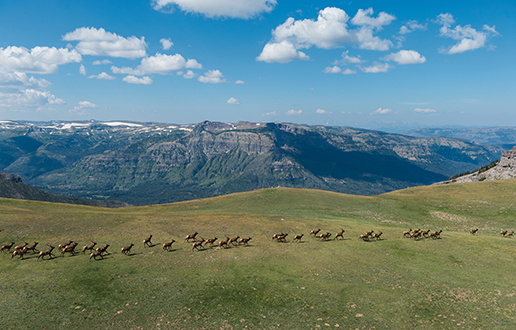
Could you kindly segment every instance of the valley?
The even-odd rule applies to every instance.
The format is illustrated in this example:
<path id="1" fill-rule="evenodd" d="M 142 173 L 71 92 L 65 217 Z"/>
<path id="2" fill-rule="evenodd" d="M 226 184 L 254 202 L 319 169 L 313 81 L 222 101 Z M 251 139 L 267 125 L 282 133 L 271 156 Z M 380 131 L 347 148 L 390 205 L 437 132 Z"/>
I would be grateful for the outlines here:
<path id="1" fill-rule="evenodd" d="M 414 137 L 347 127 L 313 126 L 283 123 L 260 123 L 240 122 L 234 123 L 204 122 L 193 125 L 183 125 L 119 122 L 72 122 L 28 123 L 4 122 L 0 128 L 1 171 L 20 176 L 24 183 L 55 194 L 94 200 L 116 200 L 134 205 L 148 205 L 203 198 L 278 186 L 285 187 L 319 189 L 358 195 L 374 195 L 409 187 L 426 185 L 441 181 L 461 172 L 473 170 L 497 160 L 505 149 L 496 145 L 483 145 L 461 139 L 437 137 Z"/>

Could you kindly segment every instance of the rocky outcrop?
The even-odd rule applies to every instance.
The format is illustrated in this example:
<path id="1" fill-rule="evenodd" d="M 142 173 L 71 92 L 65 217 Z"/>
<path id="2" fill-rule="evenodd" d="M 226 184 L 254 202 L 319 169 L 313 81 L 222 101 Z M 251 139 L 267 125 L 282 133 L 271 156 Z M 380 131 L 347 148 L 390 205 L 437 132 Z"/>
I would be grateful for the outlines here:
<path id="1" fill-rule="evenodd" d="M 451 183 L 458 183 L 469 182 L 486 181 L 510 179 L 516 178 L 516 145 L 513 149 L 503 152 L 499 161 L 491 163 L 490 166 L 485 166 L 477 170 L 442 182 L 446 184 Z"/>
<path id="2" fill-rule="evenodd" d="M 2 181 L 6 183 L 11 183 L 15 184 L 18 183 L 22 183 L 22 179 L 18 176 L 13 174 L 7 173 L 0 173 L 0 181 Z"/>

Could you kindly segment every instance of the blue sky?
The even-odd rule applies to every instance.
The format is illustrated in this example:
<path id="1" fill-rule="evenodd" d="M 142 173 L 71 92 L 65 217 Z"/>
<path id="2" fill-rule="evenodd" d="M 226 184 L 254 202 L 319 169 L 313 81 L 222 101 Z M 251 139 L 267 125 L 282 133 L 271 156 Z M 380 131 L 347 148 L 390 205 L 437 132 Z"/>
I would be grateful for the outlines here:
<path id="1" fill-rule="evenodd" d="M 514 63 L 516 22 L 516 4 L 512 1 L 320 1 L 244 0 L 36 1 L 0 1 L 0 120 L 123 120 L 165 122 L 183 124 L 208 120 L 234 122 L 242 120 L 261 122 L 275 121 L 377 128 L 392 126 L 512 126 L 516 124 L 516 67 Z"/>

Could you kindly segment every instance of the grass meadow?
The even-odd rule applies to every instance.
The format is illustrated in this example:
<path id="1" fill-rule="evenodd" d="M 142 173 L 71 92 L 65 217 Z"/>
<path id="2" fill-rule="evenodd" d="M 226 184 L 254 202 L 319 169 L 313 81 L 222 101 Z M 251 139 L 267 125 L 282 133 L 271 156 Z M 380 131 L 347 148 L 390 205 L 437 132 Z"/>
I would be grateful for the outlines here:
<path id="1" fill-rule="evenodd" d="M 111 209 L 18 200 L 0 199 L 0 244 L 39 242 L 39 250 L 71 240 L 79 242 L 78 251 L 95 240 L 99 246 L 110 245 L 104 259 L 90 260 L 88 254 L 64 255 L 54 249 L 55 258 L 39 261 L 36 254 L 26 254 L 22 260 L 0 252 L 0 328 L 5 329 L 514 329 L 516 325 L 516 238 L 501 237 L 500 230 L 516 230 L 516 180 L 420 187 L 370 197 L 356 196 L 314 190 L 275 188 L 165 205 Z M 183 237 L 196 231 L 204 238 L 253 237 L 249 244 L 224 248 L 216 246 L 195 250 Z M 402 232 L 409 229 L 443 230 L 440 239 L 425 238 L 417 240 L 402 237 Z M 322 241 L 309 235 L 310 230 L 318 228 L 333 235 L 344 228 L 344 239 Z M 383 233 L 381 240 L 362 241 L 357 237 L 369 230 Z M 270 237 L 279 232 L 289 233 L 287 243 L 275 242 Z M 130 256 L 121 254 L 120 248 L 134 243 Z M 176 239 L 170 251 L 164 251 L 161 244 Z M 151 234 L 153 246 L 144 248 L 143 239 Z M 292 237 L 304 233 L 302 242 L 293 242 Z M 474 227 L 480 229 L 476 235 L 469 234 Z"/>

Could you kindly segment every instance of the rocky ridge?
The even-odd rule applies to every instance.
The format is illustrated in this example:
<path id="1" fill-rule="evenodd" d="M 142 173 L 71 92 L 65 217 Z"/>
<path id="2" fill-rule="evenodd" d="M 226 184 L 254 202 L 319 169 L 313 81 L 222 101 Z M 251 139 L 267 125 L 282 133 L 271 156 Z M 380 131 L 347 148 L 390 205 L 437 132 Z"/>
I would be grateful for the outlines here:
<path id="1" fill-rule="evenodd" d="M 441 183 L 445 184 L 483 181 L 502 180 L 516 178 L 516 146 L 509 150 L 503 152 L 499 161 L 498 162 L 494 162 L 489 166 L 484 167 L 467 174 L 452 178 Z"/>

